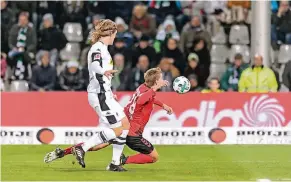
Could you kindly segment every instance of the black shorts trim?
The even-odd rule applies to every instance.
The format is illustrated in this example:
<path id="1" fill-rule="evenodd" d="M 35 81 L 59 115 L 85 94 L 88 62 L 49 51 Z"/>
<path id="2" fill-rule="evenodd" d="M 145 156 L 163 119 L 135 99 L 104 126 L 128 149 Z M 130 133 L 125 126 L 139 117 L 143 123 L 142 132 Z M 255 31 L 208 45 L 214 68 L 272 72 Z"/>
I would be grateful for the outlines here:
<path id="1" fill-rule="evenodd" d="M 149 154 L 154 150 L 154 146 L 147 140 L 141 136 L 127 136 L 126 143 L 127 146 L 133 150 L 143 154 Z"/>
<path id="2" fill-rule="evenodd" d="M 105 93 L 98 93 L 98 98 L 101 110 L 101 111 L 105 111 L 110 110 L 109 106 L 107 105 L 105 101 L 106 101 L 106 97 Z"/>

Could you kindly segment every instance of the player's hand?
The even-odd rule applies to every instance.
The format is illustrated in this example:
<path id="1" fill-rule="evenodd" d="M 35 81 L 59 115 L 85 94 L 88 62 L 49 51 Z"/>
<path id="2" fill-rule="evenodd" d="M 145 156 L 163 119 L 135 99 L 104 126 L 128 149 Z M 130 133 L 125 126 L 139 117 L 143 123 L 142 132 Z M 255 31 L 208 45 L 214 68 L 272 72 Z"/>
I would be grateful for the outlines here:
<path id="1" fill-rule="evenodd" d="M 163 107 L 163 109 L 167 111 L 167 114 L 171 115 L 173 113 L 173 109 L 170 107 L 164 104 Z"/>
<path id="2" fill-rule="evenodd" d="M 169 84 L 169 82 L 165 80 L 160 80 L 162 81 L 158 81 L 155 83 L 157 84 L 152 87 L 154 91 L 156 91 L 165 86 L 168 86 Z"/>
<path id="3" fill-rule="evenodd" d="M 118 98 L 116 94 L 113 94 L 113 98 L 117 101 Z"/>
<path id="4" fill-rule="evenodd" d="M 109 78 L 112 77 L 112 74 L 118 72 L 118 70 L 107 70 L 109 71 L 105 71 L 104 74 L 105 76 Z"/>

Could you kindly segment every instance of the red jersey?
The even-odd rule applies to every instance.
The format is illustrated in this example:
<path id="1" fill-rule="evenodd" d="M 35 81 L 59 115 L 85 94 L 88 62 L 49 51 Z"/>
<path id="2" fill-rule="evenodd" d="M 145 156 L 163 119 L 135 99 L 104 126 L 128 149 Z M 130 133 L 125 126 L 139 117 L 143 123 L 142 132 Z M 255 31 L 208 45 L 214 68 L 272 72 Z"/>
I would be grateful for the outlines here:
<path id="1" fill-rule="evenodd" d="M 153 109 L 153 104 L 158 105 L 162 107 L 163 104 L 159 101 L 155 99 L 156 94 L 154 90 L 148 87 L 144 84 L 141 84 L 136 90 L 128 105 L 126 106 L 124 110 L 126 115 L 129 120 L 130 124 L 129 136 L 133 136 L 142 135 L 143 131 L 145 127 L 148 122 L 150 116 Z"/>

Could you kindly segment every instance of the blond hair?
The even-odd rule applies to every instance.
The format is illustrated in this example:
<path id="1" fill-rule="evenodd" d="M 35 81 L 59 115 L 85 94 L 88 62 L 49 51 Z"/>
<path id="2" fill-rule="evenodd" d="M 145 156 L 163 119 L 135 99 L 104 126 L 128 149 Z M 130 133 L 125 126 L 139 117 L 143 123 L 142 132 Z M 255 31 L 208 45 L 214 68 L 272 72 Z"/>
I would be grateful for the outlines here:
<path id="1" fill-rule="evenodd" d="M 148 71 L 146 71 L 144 75 L 145 83 L 148 87 L 151 87 L 155 85 L 157 80 L 161 79 L 160 78 L 160 76 L 162 72 L 160 68 L 153 68 L 149 69 Z"/>
<path id="2" fill-rule="evenodd" d="M 116 23 L 111 20 L 107 19 L 102 19 L 104 20 L 100 20 L 94 25 L 94 29 L 91 33 L 91 43 L 93 44 L 97 42 L 102 37 L 110 36 L 116 32 L 117 31 L 117 27 Z"/>

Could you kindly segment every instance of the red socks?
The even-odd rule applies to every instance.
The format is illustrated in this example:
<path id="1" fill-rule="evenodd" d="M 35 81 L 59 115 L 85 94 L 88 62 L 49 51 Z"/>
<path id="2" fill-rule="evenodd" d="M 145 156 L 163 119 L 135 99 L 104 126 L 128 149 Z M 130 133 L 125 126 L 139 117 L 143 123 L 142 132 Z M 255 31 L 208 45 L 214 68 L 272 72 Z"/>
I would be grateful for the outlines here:
<path id="1" fill-rule="evenodd" d="M 67 155 L 72 154 L 72 150 L 71 152 L 73 146 L 71 146 L 71 147 L 64 149 L 64 155 Z M 74 145 L 75 146 L 81 146 L 83 143 L 84 142 Z M 92 151 L 93 148 L 91 148 L 87 151 Z"/>
<path id="2" fill-rule="evenodd" d="M 126 164 L 141 164 L 152 163 L 154 162 L 152 157 L 149 156 L 144 154 L 135 154 L 137 155 L 129 156 L 128 159 L 127 157 Z"/>

